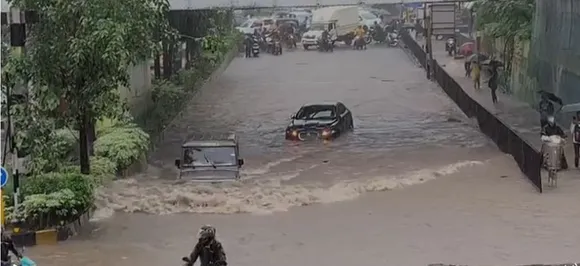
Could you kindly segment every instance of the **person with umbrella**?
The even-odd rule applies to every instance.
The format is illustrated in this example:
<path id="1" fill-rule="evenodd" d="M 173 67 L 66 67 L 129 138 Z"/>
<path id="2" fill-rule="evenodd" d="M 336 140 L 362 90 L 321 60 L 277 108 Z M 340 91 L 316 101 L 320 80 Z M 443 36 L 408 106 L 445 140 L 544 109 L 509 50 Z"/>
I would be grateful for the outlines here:
<path id="1" fill-rule="evenodd" d="M 497 103 L 497 96 L 496 92 L 498 87 L 498 69 L 501 65 L 501 63 L 495 60 L 488 60 L 487 64 L 488 64 L 490 68 L 491 76 L 488 81 L 488 87 L 489 87 L 491 91 L 492 101 L 493 103 Z M 486 65 L 486 62 L 482 63 Z"/>
<path id="2" fill-rule="evenodd" d="M 555 112 L 555 110 L 553 102 L 555 102 L 561 105 L 563 105 L 561 99 L 552 93 L 544 91 L 540 91 L 539 93 L 541 94 L 541 99 L 539 103 L 539 110 L 541 118 L 540 122 L 542 128 L 547 124 L 547 120 L 548 116 L 553 116 Z"/>

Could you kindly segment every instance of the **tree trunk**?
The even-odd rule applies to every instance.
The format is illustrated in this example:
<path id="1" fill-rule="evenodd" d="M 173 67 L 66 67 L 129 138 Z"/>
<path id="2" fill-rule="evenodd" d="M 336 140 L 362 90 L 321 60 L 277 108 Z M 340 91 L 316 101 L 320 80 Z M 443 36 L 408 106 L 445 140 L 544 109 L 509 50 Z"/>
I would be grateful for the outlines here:
<path id="1" fill-rule="evenodd" d="M 171 48 L 167 41 L 164 41 L 163 48 L 164 46 L 163 57 L 163 78 L 167 80 L 169 80 L 171 77 L 172 72 L 171 67 L 171 61 L 170 48 Z"/>
<path id="2" fill-rule="evenodd" d="M 90 174 L 90 169 L 89 154 L 88 147 L 89 149 L 88 140 L 88 135 L 87 133 L 89 129 L 89 122 L 86 115 L 85 111 L 81 109 L 81 114 L 78 119 L 79 127 L 79 142 L 80 148 L 79 146 L 80 169 L 82 174 Z"/>
<path id="3" fill-rule="evenodd" d="M 158 53 L 155 54 L 154 67 L 154 73 L 155 79 L 160 79 L 161 77 L 161 69 L 160 54 Z"/>
<path id="4" fill-rule="evenodd" d="M 87 138 L 88 140 L 88 151 L 91 156 L 94 156 L 94 142 L 95 142 L 97 138 L 96 133 L 96 123 L 94 120 L 90 120 L 88 124 Z"/>
<path id="5" fill-rule="evenodd" d="M 189 69 L 191 66 L 191 43 L 192 43 L 190 39 L 186 39 L 185 44 L 186 44 L 185 51 L 185 56 L 186 64 L 185 62 L 186 69 Z"/>

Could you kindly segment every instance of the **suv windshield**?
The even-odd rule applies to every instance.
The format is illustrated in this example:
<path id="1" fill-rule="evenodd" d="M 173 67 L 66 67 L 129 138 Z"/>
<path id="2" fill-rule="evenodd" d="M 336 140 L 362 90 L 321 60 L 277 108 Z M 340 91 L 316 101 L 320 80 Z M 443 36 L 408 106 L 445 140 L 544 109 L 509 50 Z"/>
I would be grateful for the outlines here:
<path id="1" fill-rule="evenodd" d="M 367 20 L 376 19 L 377 17 L 373 14 L 369 12 L 360 12 L 360 16 L 364 19 Z"/>
<path id="2" fill-rule="evenodd" d="M 315 120 L 313 119 L 322 120 L 328 120 L 335 119 L 336 114 L 335 113 L 335 107 L 331 105 L 315 105 L 313 106 L 307 106 L 300 109 L 296 115 L 294 119 L 309 120 Z"/>
<path id="3" fill-rule="evenodd" d="M 196 167 L 199 166 L 233 166 L 237 165 L 236 152 L 235 147 L 231 147 L 192 147 L 184 148 L 183 153 L 183 165 L 191 167 L 192 166 Z"/>
<path id="4" fill-rule="evenodd" d="M 319 23 L 317 24 L 312 24 L 310 28 L 310 30 L 325 31 L 323 30 L 327 29 L 328 24 L 325 24 Z"/>

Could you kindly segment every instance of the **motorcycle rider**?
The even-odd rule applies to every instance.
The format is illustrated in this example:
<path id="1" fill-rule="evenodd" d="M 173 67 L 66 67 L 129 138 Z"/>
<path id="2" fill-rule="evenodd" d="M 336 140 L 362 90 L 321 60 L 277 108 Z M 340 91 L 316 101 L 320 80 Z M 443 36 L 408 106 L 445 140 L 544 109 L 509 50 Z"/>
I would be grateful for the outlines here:
<path id="1" fill-rule="evenodd" d="M 552 116 L 548 116 L 547 119 L 547 123 L 542 129 L 541 134 L 542 138 L 547 137 L 555 136 L 559 136 L 562 138 L 566 138 L 566 136 L 564 132 L 555 122 L 555 118 Z M 564 153 L 562 151 L 561 158 L 561 168 L 564 170 L 568 169 L 567 161 Z"/>
<path id="2" fill-rule="evenodd" d="M 188 266 L 193 266 L 199 256 L 200 262 L 200 266 L 227 266 L 226 254 L 225 253 L 223 247 L 219 241 L 215 238 L 216 230 L 213 226 L 209 225 L 205 225 L 200 228 L 198 235 L 198 241 L 194 248 L 189 257 Z"/>
<path id="3" fill-rule="evenodd" d="M 321 41 L 323 46 L 325 50 L 328 48 L 330 36 L 329 31 L 327 29 L 323 29 L 325 30 L 321 33 Z"/>
<path id="4" fill-rule="evenodd" d="M 22 255 L 18 251 L 15 246 L 12 239 L 11 238 L 5 231 L 3 224 L 1 230 L 1 266 L 7 266 L 11 265 L 10 258 L 10 254 L 8 253 L 12 252 L 18 259 L 22 259 Z"/>
<path id="5" fill-rule="evenodd" d="M 374 29 L 374 34 L 373 38 L 377 41 L 380 42 L 384 42 L 385 40 L 385 33 L 381 25 L 376 21 L 375 20 L 373 25 Z"/>
<path id="6" fill-rule="evenodd" d="M 364 37 L 366 33 L 362 25 L 359 25 L 355 31 L 355 42 L 354 40 L 355 48 L 360 41 L 362 43 L 362 47 L 366 49 L 366 44 L 364 41 Z"/>

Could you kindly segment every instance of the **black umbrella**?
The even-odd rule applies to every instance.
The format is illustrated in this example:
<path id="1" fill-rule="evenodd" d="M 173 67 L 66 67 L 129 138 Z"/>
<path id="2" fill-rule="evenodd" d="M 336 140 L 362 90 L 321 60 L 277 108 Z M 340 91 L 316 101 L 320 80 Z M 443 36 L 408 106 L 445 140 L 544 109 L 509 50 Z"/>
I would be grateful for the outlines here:
<path id="1" fill-rule="evenodd" d="M 549 100 L 553 102 L 557 103 L 562 106 L 564 105 L 562 99 L 557 96 L 554 94 L 553 93 L 541 90 L 537 92 L 543 97 L 545 97 Z"/>
<path id="2" fill-rule="evenodd" d="M 488 56 L 487 56 L 483 54 L 473 54 L 467 57 L 467 59 L 468 62 L 480 62 L 484 61 L 488 59 Z"/>
<path id="3" fill-rule="evenodd" d="M 502 62 L 498 60 L 493 59 L 489 59 L 482 62 L 483 65 L 488 65 L 498 67 L 502 67 L 504 66 L 503 62 Z"/>

